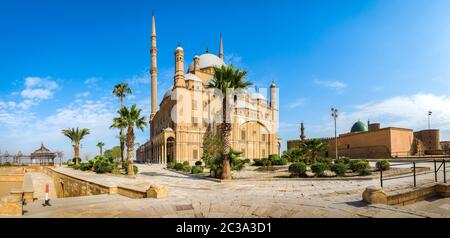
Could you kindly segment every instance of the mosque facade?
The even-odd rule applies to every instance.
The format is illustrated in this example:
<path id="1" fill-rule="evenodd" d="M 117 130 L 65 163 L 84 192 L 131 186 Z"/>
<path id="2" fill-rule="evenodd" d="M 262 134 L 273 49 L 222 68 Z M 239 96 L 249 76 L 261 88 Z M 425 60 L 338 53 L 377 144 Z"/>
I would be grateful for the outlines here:
<path id="1" fill-rule="evenodd" d="M 151 51 L 151 100 L 150 133 L 149 140 L 137 149 L 137 158 L 138 162 L 163 164 L 170 162 L 182 162 L 187 161 L 191 163 L 201 159 L 203 151 L 203 139 L 206 133 L 218 133 L 222 116 L 221 95 L 207 87 L 209 81 L 214 78 L 214 68 L 225 66 L 223 42 L 221 34 L 218 56 L 207 51 L 199 56 L 195 56 L 190 64 L 185 68 L 185 51 L 180 45 L 176 48 L 174 54 L 175 69 L 172 87 L 165 93 L 158 107 L 157 102 L 158 89 L 157 40 L 155 19 L 153 16 L 152 20 Z M 279 154 L 281 141 L 278 135 L 278 120 L 279 115 L 278 98 L 278 89 L 273 81 L 268 90 L 248 90 L 235 94 L 229 110 L 231 127 L 231 141 L 232 148 L 242 152 L 242 157 L 250 159 L 258 159 L 267 157 L 273 154 Z M 267 99 L 267 91 L 269 91 L 270 100 Z"/>

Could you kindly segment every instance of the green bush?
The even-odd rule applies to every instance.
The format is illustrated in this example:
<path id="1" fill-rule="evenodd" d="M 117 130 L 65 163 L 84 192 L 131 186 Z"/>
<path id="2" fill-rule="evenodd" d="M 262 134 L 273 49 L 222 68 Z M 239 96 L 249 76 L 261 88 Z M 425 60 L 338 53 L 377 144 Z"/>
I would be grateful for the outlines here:
<path id="1" fill-rule="evenodd" d="M 195 166 L 202 166 L 203 164 L 203 162 L 201 161 L 197 161 L 196 163 L 195 161 Z"/>
<path id="2" fill-rule="evenodd" d="M 102 156 L 97 156 L 88 164 L 92 164 L 94 172 L 102 174 L 105 173 L 112 173 L 116 166 L 117 167 L 118 166 L 116 162 L 114 162 L 114 160 L 110 158 Z M 125 161 L 126 166 L 128 166 L 128 161 Z"/>
<path id="3" fill-rule="evenodd" d="M 334 162 L 337 164 L 341 163 L 345 164 L 349 164 L 350 163 L 350 159 L 347 157 L 339 157 L 337 160 L 336 158 Z"/>
<path id="4" fill-rule="evenodd" d="M 174 167 L 174 169 L 178 171 L 183 170 L 184 165 L 180 163 L 176 163 Z"/>
<path id="5" fill-rule="evenodd" d="M 338 163 L 336 164 L 332 164 L 331 167 L 331 171 L 335 172 L 337 174 L 335 175 L 341 176 L 345 175 L 345 174 L 349 167 L 347 164 L 343 163 Z"/>
<path id="6" fill-rule="evenodd" d="M 204 167 L 199 165 L 195 165 L 197 166 L 193 166 L 191 172 L 193 174 L 198 174 L 203 173 L 204 169 Z"/>
<path id="7" fill-rule="evenodd" d="M 302 162 L 296 162 L 298 163 L 294 163 L 289 166 L 289 171 L 291 175 L 291 177 L 297 177 L 305 175 L 307 168 L 306 164 Z"/>
<path id="8" fill-rule="evenodd" d="M 80 165 L 73 165 L 73 167 L 72 165 L 73 169 L 78 170 L 80 169 Z"/>
<path id="9" fill-rule="evenodd" d="M 87 171 L 92 169 L 92 167 L 90 163 L 88 162 L 84 163 L 81 163 L 80 166 L 80 170 L 83 171 Z"/>
<path id="10" fill-rule="evenodd" d="M 361 171 L 368 170 L 370 168 L 369 163 L 367 160 L 351 160 L 349 166 L 350 164 L 350 168 L 353 172 L 360 173 Z"/>
<path id="11" fill-rule="evenodd" d="M 184 172 L 191 173 L 192 169 L 193 168 L 189 165 L 184 165 L 182 171 Z"/>
<path id="12" fill-rule="evenodd" d="M 170 163 L 167 163 L 167 168 L 170 169 L 174 169 L 176 164 L 177 163 L 172 162 L 168 162 Z"/>
<path id="13" fill-rule="evenodd" d="M 189 166 L 191 164 L 187 161 L 184 161 L 183 164 L 185 166 Z"/>
<path id="14" fill-rule="evenodd" d="M 312 165 L 311 166 L 311 170 L 319 176 L 322 176 L 325 170 L 329 169 L 329 165 L 325 163 L 316 163 Z"/>
<path id="15" fill-rule="evenodd" d="M 381 170 L 385 171 L 390 169 L 390 162 L 387 160 L 380 160 L 382 161 L 377 161 L 376 164 L 376 168 L 379 172 Z"/>
<path id="16" fill-rule="evenodd" d="M 367 169 L 359 171 L 359 175 L 362 176 L 367 176 L 373 174 Z"/>
<path id="17" fill-rule="evenodd" d="M 288 163 L 288 159 L 285 158 L 281 158 L 277 155 L 272 155 L 272 156 L 268 158 L 264 158 L 259 160 L 258 159 L 254 160 L 254 166 L 278 166 L 287 165 Z"/>
<path id="18" fill-rule="evenodd" d="M 257 167 L 264 166 L 268 166 L 269 162 L 270 162 L 268 158 L 264 158 L 262 159 L 255 159 L 254 162 L 253 166 L 259 166 Z"/>
<path id="19" fill-rule="evenodd" d="M 323 163 L 329 165 L 331 165 L 333 163 L 333 159 L 331 158 L 317 157 L 316 159 L 316 163 Z"/>

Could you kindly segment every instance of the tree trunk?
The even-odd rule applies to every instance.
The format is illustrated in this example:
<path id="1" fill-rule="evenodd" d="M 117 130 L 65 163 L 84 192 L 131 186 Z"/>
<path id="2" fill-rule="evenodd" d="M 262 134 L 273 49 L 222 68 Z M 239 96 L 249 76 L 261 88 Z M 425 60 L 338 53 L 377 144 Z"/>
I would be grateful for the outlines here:
<path id="1" fill-rule="evenodd" d="M 222 147 L 223 145 L 222 152 L 222 170 L 221 179 L 224 180 L 230 180 L 232 179 L 231 172 L 230 153 L 230 137 L 231 125 L 227 120 L 227 99 L 225 94 L 222 103 L 222 115 L 223 119 L 221 128 L 222 132 Z"/>
<path id="2" fill-rule="evenodd" d="M 100 156 L 103 156 L 103 147 L 100 147 Z"/>
<path id="3" fill-rule="evenodd" d="M 78 165 L 79 163 L 79 144 L 75 144 L 74 146 L 74 150 L 75 164 Z"/>
<path id="4" fill-rule="evenodd" d="M 125 144 L 124 138 L 123 133 L 124 135 L 124 130 L 122 127 L 120 130 L 120 142 L 121 158 L 121 165 L 123 169 L 124 165 L 124 161 L 125 162 L 124 158 Z"/>
<path id="5" fill-rule="evenodd" d="M 135 175 L 134 172 L 134 132 L 133 127 L 128 127 L 127 138 L 127 148 L 128 166 L 127 170 L 129 176 L 133 176 Z"/>

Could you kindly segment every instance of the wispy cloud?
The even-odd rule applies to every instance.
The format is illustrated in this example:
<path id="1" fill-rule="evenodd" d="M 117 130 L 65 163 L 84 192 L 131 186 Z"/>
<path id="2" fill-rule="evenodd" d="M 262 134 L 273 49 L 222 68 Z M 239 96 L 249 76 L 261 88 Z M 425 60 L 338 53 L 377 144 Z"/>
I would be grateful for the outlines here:
<path id="1" fill-rule="evenodd" d="M 324 81 L 316 79 L 315 78 L 314 83 L 320 86 L 327 87 L 325 88 L 330 88 L 336 90 L 341 90 L 347 87 L 347 84 L 343 83 L 345 82 L 337 81 Z"/>
<path id="2" fill-rule="evenodd" d="M 304 98 L 300 98 L 296 100 L 289 104 L 288 107 L 289 109 L 293 109 L 297 108 L 302 107 L 305 105 L 306 99 Z"/>

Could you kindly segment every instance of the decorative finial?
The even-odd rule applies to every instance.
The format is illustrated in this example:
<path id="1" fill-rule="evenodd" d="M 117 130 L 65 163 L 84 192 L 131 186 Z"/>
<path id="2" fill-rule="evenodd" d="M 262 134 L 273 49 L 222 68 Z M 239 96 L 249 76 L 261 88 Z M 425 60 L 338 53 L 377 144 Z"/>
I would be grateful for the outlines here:
<path id="1" fill-rule="evenodd" d="M 207 45 L 206 49 L 206 53 L 209 53 L 209 47 Z"/>

